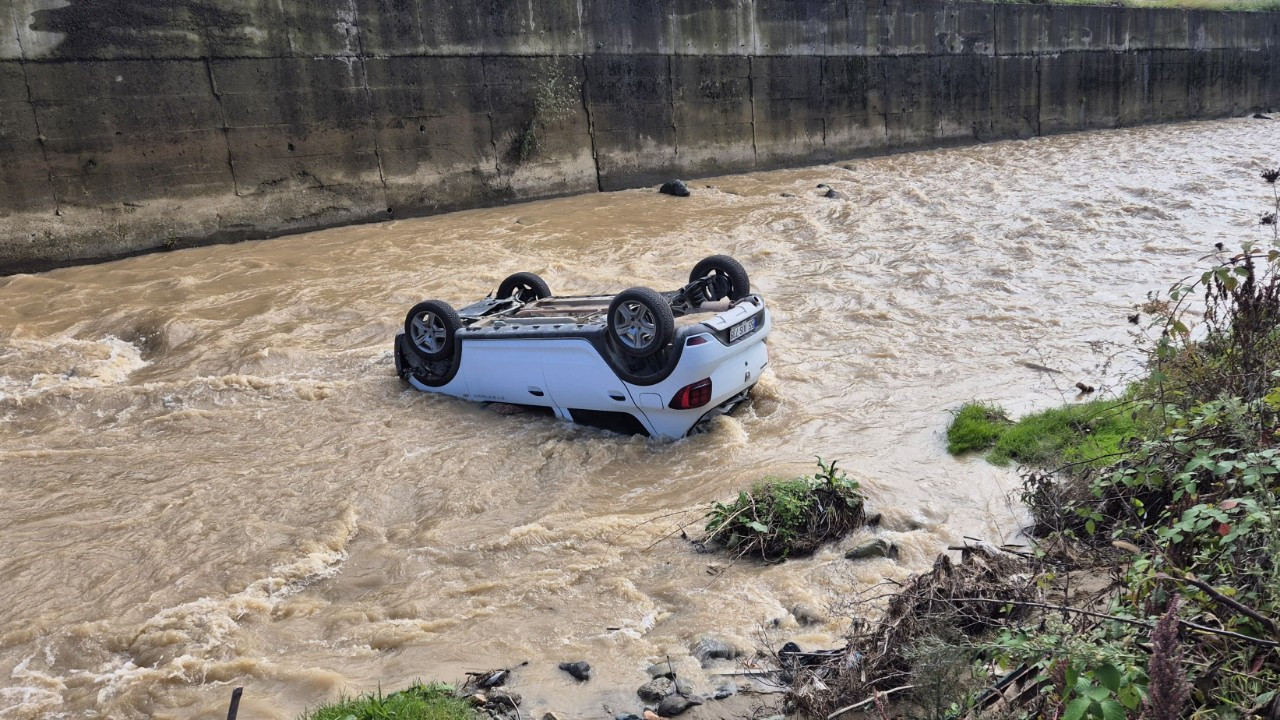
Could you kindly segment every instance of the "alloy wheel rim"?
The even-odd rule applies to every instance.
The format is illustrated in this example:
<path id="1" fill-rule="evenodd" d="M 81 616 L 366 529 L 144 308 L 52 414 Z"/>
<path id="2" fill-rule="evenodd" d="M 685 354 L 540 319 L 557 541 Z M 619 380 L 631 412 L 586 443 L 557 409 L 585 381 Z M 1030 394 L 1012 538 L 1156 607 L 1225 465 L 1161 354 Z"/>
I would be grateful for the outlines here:
<path id="1" fill-rule="evenodd" d="M 622 344 L 633 350 L 644 350 L 654 342 L 657 332 L 656 322 L 652 311 L 642 303 L 633 301 L 623 303 L 615 312 L 614 317 L 615 321 L 614 326 L 615 335 Z"/>
<path id="2" fill-rule="evenodd" d="M 411 333 L 413 342 L 419 349 L 432 354 L 440 352 L 444 346 L 447 334 L 444 323 L 434 312 L 424 311 L 416 316 L 411 323 Z"/>

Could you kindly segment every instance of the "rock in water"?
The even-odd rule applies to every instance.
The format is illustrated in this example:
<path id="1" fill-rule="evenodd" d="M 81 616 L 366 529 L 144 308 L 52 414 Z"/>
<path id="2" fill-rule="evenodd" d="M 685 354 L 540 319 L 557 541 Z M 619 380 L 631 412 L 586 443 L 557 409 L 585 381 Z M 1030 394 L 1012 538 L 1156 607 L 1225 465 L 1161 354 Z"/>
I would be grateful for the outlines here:
<path id="1" fill-rule="evenodd" d="M 679 197 L 688 197 L 690 192 L 687 186 L 682 180 L 675 179 L 661 185 L 659 192 L 661 193 Z"/>
<path id="2" fill-rule="evenodd" d="M 514 709 L 520 705 L 522 701 L 522 696 L 517 693 L 501 690 L 494 690 L 487 694 L 488 704 L 489 705 Z"/>
<path id="3" fill-rule="evenodd" d="M 692 653 L 704 666 L 712 659 L 734 659 L 742 653 L 736 647 L 721 639 L 713 636 L 703 636 L 694 647 Z"/>
<path id="4" fill-rule="evenodd" d="M 637 695 L 645 702 L 657 703 L 673 692 L 676 687 L 672 680 L 664 677 L 660 677 L 654 679 L 643 685 L 637 690 Z"/>
<path id="5" fill-rule="evenodd" d="M 1253 115 L 1254 120 L 1255 119 L 1260 119 L 1267 120 L 1272 119 L 1268 116 L 1260 113 L 1257 113 Z"/>
<path id="6" fill-rule="evenodd" d="M 898 554 L 897 546 L 890 543 L 883 539 L 878 538 L 855 548 L 849 551 L 845 554 L 845 558 L 851 560 L 866 559 L 879 557 L 890 558 L 896 558 Z"/>
<path id="7" fill-rule="evenodd" d="M 823 195 L 823 197 L 834 199 L 842 199 L 844 196 L 837 191 L 829 188 Z"/>
<path id="8" fill-rule="evenodd" d="M 737 685 L 728 684 L 718 687 L 715 691 L 713 697 L 716 700 L 722 700 L 737 694 L 738 690 Z"/>
<path id="9" fill-rule="evenodd" d="M 591 666 L 586 661 L 580 661 L 569 663 L 560 663 L 558 667 L 580 681 L 586 681 L 590 679 Z"/>
<path id="10" fill-rule="evenodd" d="M 657 708 L 657 713 L 664 717 L 676 717 L 692 707 L 703 704 L 701 698 L 695 697 L 686 697 L 679 695 L 670 695 L 664 698 Z"/>
<path id="11" fill-rule="evenodd" d="M 800 625 L 808 625 L 821 624 L 826 621 L 822 614 L 807 605 L 801 604 L 797 604 L 790 612 Z"/>
<path id="12" fill-rule="evenodd" d="M 663 677 L 673 679 L 677 676 L 670 661 L 652 664 L 647 670 L 648 675 L 652 678 L 658 678 Z"/>
<path id="13" fill-rule="evenodd" d="M 658 714 L 650 710 L 645 710 L 643 713 L 643 720 L 662 720 Z"/>

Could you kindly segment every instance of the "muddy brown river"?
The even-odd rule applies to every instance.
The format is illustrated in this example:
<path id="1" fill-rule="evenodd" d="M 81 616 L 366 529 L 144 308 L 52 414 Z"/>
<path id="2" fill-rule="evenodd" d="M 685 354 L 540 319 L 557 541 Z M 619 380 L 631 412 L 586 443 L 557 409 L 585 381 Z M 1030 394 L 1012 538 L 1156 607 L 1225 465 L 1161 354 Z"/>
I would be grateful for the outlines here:
<path id="1" fill-rule="evenodd" d="M 976 397 L 1022 412 L 1073 398 L 1075 381 L 1113 385 L 1136 368 L 1128 314 L 1146 295 L 1195 270 L 1215 243 L 1265 238 L 1256 224 L 1271 195 L 1257 174 L 1275 160 L 1280 123 L 1241 119 L 1035 139 L 697 181 L 687 200 L 638 189 L 138 257 L 105 264 L 0 279 L 0 717 L 224 718 L 231 687 L 246 686 L 242 718 L 289 718 L 342 692 L 396 688 L 418 678 L 462 679 L 465 671 L 514 666 L 527 717 L 551 710 L 587 718 L 640 709 L 634 693 L 651 661 L 670 656 L 702 690 L 720 684 L 733 663 L 696 671 L 689 647 L 710 632 L 752 649 L 793 639 L 805 647 L 836 646 L 849 621 L 841 601 L 887 578 L 903 579 L 965 535 L 999 541 L 1017 532 L 1016 473 L 946 456 L 943 439 L 949 409 Z M 771 366 L 750 406 L 698 436 L 672 443 L 616 435 L 409 390 L 394 377 L 390 343 L 410 304 L 432 296 L 460 305 L 481 297 L 512 271 L 535 271 L 564 294 L 611 292 L 636 284 L 675 289 L 698 259 L 717 252 L 738 257 L 775 313 Z M 805 559 L 768 567 L 700 553 L 671 532 L 759 478 L 809 472 L 815 455 L 836 460 L 861 482 L 885 522 Z M 901 546 L 899 560 L 847 561 L 842 552 L 876 534 Z M 555 667 L 572 659 L 591 662 L 595 678 L 580 685 Z M 817 625 L 800 626 L 788 611 L 800 603 L 826 615 Z M 823 198 L 817 184 L 826 182 L 844 197 Z"/>

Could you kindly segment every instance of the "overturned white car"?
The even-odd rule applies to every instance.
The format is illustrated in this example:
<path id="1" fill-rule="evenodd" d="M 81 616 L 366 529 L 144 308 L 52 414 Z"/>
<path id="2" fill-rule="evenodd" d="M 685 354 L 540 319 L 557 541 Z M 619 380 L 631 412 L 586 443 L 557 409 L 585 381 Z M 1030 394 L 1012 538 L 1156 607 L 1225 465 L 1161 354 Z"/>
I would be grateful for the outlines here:
<path id="1" fill-rule="evenodd" d="M 516 273 L 502 282 L 494 295 L 456 311 L 440 300 L 421 301 L 407 313 L 404 332 L 397 335 L 394 350 L 397 374 L 415 388 L 476 401 L 546 408 L 565 420 L 612 430 L 679 439 L 713 416 L 729 412 L 746 399 L 768 363 L 766 341 L 772 321 L 761 297 L 751 294 L 747 272 L 736 260 L 718 254 L 696 264 L 685 287 L 668 293 L 637 286 L 612 296 L 553 296 L 544 280 L 529 272 Z"/>

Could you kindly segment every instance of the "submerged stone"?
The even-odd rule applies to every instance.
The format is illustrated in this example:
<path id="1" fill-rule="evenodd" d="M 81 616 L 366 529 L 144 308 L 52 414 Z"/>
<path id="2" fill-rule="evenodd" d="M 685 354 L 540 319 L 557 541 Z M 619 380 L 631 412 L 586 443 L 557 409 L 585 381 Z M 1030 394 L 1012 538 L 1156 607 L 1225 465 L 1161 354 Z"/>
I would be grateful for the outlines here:
<path id="1" fill-rule="evenodd" d="M 514 709 L 520 705 L 522 701 L 522 696 L 518 693 L 502 690 L 495 690 L 488 693 L 486 704 L 496 706 Z"/>
<path id="2" fill-rule="evenodd" d="M 733 659 L 741 655 L 741 651 L 736 647 L 723 639 L 708 635 L 702 637 L 694 647 L 691 653 L 705 666 L 711 659 Z"/>
<path id="3" fill-rule="evenodd" d="M 806 625 L 822 624 L 826 618 L 820 613 L 814 609 L 804 604 L 797 604 L 790 612 L 799 624 Z"/>
<path id="4" fill-rule="evenodd" d="M 637 694 L 643 701 L 655 703 L 659 702 L 675 690 L 675 684 L 671 679 L 664 677 L 660 677 L 651 680 L 638 688 Z"/>
<path id="5" fill-rule="evenodd" d="M 695 697 L 686 697 L 676 694 L 665 697 L 657 708 L 657 713 L 662 716 L 667 717 L 674 717 L 680 715 L 690 708 L 696 706 L 703 704 L 702 698 Z"/>
<path id="6" fill-rule="evenodd" d="M 662 662 L 651 665 L 647 670 L 647 674 L 652 678 L 658 678 L 662 677 L 674 679 L 676 674 L 672 664 L 668 662 Z"/>
<path id="7" fill-rule="evenodd" d="M 567 663 L 560 663 L 558 667 L 580 681 L 586 681 L 590 679 L 591 667 L 588 662 L 582 661 Z"/>
<path id="8" fill-rule="evenodd" d="M 727 684 L 719 687 L 714 691 L 713 698 L 716 700 L 722 700 L 737 694 L 738 690 L 737 685 Z"/>
<path id="9" fill-rule="evenodd" d="M 680 197 L 688 197 L 690 192 L 686 184 L 682 180 L 674 179 L 660 186 L 659 192 L 665 194 Z"/>
<path id="10" fill-rule="evenodd" d="M 880 557 L 896 559 L 898 555 L 898 550 L 897 546 L 880 537 L 869 542 L 854 548 L 845 554 L 845 558 L 850 560 L 867 559 Z"/>

